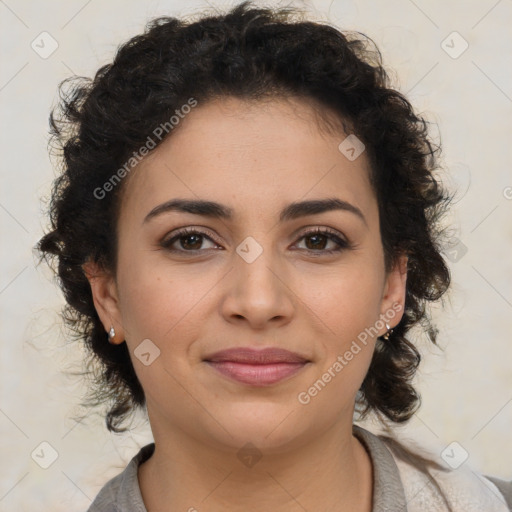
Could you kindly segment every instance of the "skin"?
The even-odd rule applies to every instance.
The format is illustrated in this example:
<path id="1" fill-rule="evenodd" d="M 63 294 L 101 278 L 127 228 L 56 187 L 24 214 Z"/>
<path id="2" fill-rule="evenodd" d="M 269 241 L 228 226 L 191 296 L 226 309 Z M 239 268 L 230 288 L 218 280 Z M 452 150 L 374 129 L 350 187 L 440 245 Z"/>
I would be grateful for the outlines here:
<path id="1" fill-rule="evenodd" d="M 142 161 L 125 182 L 118 226 L 118 264 L 115 277 L 90 263 L 84 266 L 91 284 L 95 306 L 107 332 L 113 324 L 116 334 L 113 343 L 128 343 L 134 367 L 146 395 L 148 414 L 156 446 L 154 455 L 140 467 L 138 478 L 148 512 L 175 510 L 227 511 L 372 511 L 372 466 L 368 454 L 351 432 L 356 394 L 367 372 L 376 341 L 375 337 L 305 406 L 297 400 L 298 393 L 311 387 L 361 333 L 395 306 L 405 304 L 406 256 L 402 256 L 388 274 L 385 270 L 376 196 L 370 185 L 368 162 L 364 153 L 351 162 L 337 148 L 347 134 L 331 134 L 321 128 L 310 103 L 297 99 L 250 102 L 226 98 L 197 106 L 159 147 Z M 216 350 L 242 346 L 286 348 L 306 356 L 311 361 L 296 375 L 268 387 L 254 387 L 225 378 L 202 360 Z M 211 200 L 232 208 L 233 220 L 221 220 L 184 212 L 167 212 L 143 222 L 150 210 L 173 198 Z M 360 209 L 366 220 L 348 211 L 333 210 L 279 223 L 279 211 L 293 201 L 339 197 Z M 351 247 L 328 255 L 325 251 L 338 246 L 327 237 L 303 237 L 306 230 L 329 227 L 351 242 Z M 162 247 L 160 242 L 185 226 L 207 231 L 206 237 L 177 239 L 174 253 Z M 241 258 L 235 249 L 250 235 L 264 251 L 252 264 Z M 147 338 L 160 349 L 160 355 L 146 367 L 133 352 Z M 236 455 L 249 442 L 256 446 L 262 458 L 249 468 Z M 401 319 L 403 307 L 388 324 L 395 326 Z"/>

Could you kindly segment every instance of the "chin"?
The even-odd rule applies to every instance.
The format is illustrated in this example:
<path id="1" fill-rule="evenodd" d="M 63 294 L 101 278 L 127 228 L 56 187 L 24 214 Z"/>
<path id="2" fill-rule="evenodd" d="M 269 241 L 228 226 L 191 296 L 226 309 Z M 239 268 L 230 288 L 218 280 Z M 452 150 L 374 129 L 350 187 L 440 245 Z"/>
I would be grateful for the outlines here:
<path id="1" fill-rule="evenodd" d="M 315 435 L 312 431 L 318 423 L 317 419 L 313 422 L 305 415 L 302 407 L 298 406 L 284 405 L 276 403 L 257 403 L 253 401 L 242 404 L 239 403 L 222 412 L 218 410 L 215 417 L 219 422 L 230 434 L 221 429 L 222 437 L 221 442 L 239 450 L 249 442 L 260 449 L 276 453 L 282 452 L 292 448 L 295 444 L 299 445 L 305 442 L 305 438 Z"/>

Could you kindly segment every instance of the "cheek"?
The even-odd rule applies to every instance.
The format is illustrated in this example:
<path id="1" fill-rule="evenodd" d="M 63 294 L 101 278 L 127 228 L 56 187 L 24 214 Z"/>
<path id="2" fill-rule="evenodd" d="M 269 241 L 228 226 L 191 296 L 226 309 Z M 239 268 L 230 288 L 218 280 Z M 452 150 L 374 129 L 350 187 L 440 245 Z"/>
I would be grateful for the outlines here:
<path id="1" fill-rule="evenodd" d="M 316 325 L 314 342 L 318 345 L 318 368 L 315 376 L 322 381 L 310 392 L 314 394 L 322 390 L 322 400 L 339 400 L 341 396 L 350 396 L 355 395 L 367 372 L 374 350 L 376 334 L 375 327 L 380 332 L 382 328 L 379 322 L 382 274 L 379 270 L 378 262 L 373 261 L 371 265 L 355 265 L 339 268 L 331 275 L 325 275 L 320 279 L 316 279 L 313 294 L 311 286 L 302 288 L 300 294 L 306 305 L 305 309 Z M 310 279 L 302 284 L 311 284 Z"/>
<path id="2" fill-rule="evenodd" d="M 201 324 L 197 316 L 202 304 L 201 300 L 215 284 L 214 276 L 206 274 L 200 279 L 195 279 L 186 272 L 171 266 L 168 261 L 155 265 L 155 259 L 134 257 L 132 261 L 119 261 L 118 277 L 120 296 L 120 307 L 128 345 L 133 348 L 144 339 L 149 338 L 162 349 L 171 342 L 176 351 L 180 345 L 180 340 L 187 340 Z"/>
<path id="3" fill-rule="evenodd" d="M 202 279 L 194 278 L 186 273 L 170 269 L 168 262 L 164 267 L 135 260 L 126 265 L 119 261 L 118 276 L 121 304 L 121 312 L 126 341 L 135 371 L 148 399 L 152 401 L 180 402 L 188 400 L 181 395 L 181 387 L 178 383 L 186 381 L 189 367 L 189 353 L 196 339 L 200 339 L 204 317 L 205 297 L 218 280 L 206 275 Z M 145 363 L 142 357 L 145 352 L 150 354 Z"/>
<path id="4" fill-rule="evenodd" d="M 382 288 L 383 275 L 379 270 L 379 266 L 375 261 L 370 264 L 349 265 L 333 269 L 333 271 L 311 279 L 297 279 L 297 286 L 300 297 L 324 331 L 330 332 L 332 336 L 336 338 L 339 347 L 366 328 L 374 324 L 379 319 Z"/>

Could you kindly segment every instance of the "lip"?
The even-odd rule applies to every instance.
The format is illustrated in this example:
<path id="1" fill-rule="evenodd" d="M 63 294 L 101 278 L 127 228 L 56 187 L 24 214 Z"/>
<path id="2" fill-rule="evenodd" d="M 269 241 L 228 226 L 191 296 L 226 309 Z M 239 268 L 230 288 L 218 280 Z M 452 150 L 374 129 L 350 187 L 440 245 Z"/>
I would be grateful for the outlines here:
<path id="1" fill-rule="evenodd" d="M 287 350 L 276 348 L 256 349 L 245 347 L 229 349 L 217 352 L 204 359 L 206 363 L 224 376 L 245 384 L 256 386 L 268 386 L 289 378 L 305 367 L 310 361 L 298 354 Z"/>
<path id="2" fill-rule="evenodd" d="M 284 349 L 271 347 L 270 348 L 256 349 L 249 347 L 239 347 L 219 351 L 207 356 L 204 360 L 208 362 L 226 362 L 241 363 L 255 365 L 265 365 L 279 363 L 307 363 L 308 359 L 296 353 Z"/>
<path id="3" fill-rule="evenodd" d="M 308 364 L 307 362 L 299 363 L 254 364 L 240 363 L 227 361 L 223 362 L 206 362 L 212 367 L 223 375 L 239 382 L 253 386 L 262 387 L 272 385 L 285 379 L 290 377 L 298 372 Z"/>

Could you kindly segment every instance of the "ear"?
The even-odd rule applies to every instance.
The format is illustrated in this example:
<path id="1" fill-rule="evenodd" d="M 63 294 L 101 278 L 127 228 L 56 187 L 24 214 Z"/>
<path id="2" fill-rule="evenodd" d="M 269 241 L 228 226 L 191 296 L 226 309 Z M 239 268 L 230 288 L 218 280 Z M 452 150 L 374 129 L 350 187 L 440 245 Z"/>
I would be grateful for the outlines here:
<path id="1" fill-rule="evenodd" d="M 110 273 L 106 271 L 98 264 L 89 260 L 81 266 L 90 284 L 95 308 L 107 334 L 113 326 L 115 331 L 115 336 L 109 339 L 110 343 L 118 344 L 122 343 L 125 339 L 124 331 L 122 326 L 117 287 L 114 277 Z"/>
<path id="2" fill-rule="evenodd" d="M 381 302 L 381 316 L 392 328 L 399 324 L 404 312 L 406 292 L 407 268 L 408 256 L 402 253 L 397 259 L 391 271 L 387 274 Z"/>

